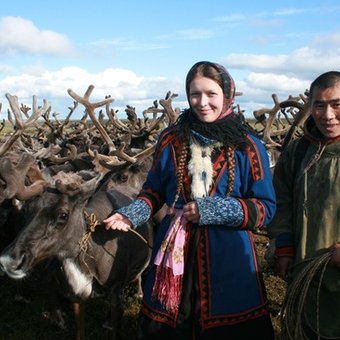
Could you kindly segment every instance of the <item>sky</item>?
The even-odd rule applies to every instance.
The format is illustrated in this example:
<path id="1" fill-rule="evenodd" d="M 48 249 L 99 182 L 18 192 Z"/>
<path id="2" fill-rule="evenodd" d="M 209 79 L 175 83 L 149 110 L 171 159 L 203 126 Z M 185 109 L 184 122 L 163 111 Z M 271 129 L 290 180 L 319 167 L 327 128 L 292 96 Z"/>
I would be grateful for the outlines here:
<path id="1" fill-rule="evenodd" d="M 243 94 L 236 97 L 236 102 L 249 118 L 256 109 L 274 107 L 272 95 L 276 94 L 281 102 L 290 96 L 300 96 L 318 75 L 329 70 L 340 70 L 340 2 L 336 0 L 265 1 L 187 0 L 164 1 L 160 0 L 62 0 L 54 1 L 30 0 L 2 1 L 0 15 L 0 101 L 2 105 L 0 119 L 7 119 L 8 101 L 5 94 L 16 95 L 19 103 L 32 107 L 34 95 L 39 106 L 45 99 L 49 102 L 54 113 L 61 119 L 66 117 L 73 102 L 67 91 L 71 89 L 79 95 L 84 95 L 89 85 L 95 86 L 90 98 L 92 102 L 103 100 L 109 94 L 113 99 L 112 108 L 118 111 L 118 117 L 126 118 L 125 109 L 127 105 L 134 107 L 139 115 L 155 101 L 165 98 L 168 91 L 179 95 L 173 99 L 173 106 L 184 110 L 188 105 L 185 90 L 185 77 L 191 66 L 198 61 L 206 60 L 224 65 L 236 82 L 236 90 Z M 80 104 L 72 116 L 75 120 L 81 117 L 85 109 Z"/>

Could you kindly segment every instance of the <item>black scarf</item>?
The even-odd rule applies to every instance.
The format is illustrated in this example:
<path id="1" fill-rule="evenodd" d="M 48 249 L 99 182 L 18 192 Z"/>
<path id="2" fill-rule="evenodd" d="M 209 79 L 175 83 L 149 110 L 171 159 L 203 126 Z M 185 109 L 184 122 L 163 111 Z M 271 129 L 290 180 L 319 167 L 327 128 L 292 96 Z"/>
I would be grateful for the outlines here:
<path id="1" fill-rule="evenodd" d="M 243 116 L 240 114 L 232 113 L 221 119 L 213 122 L 203 122 L 197 118 L 197 116 L 193 113 L 191 109 L 186 109 L 178 118 L 175 124 L 174 128 L 181 139 L 188 141 L 188 137 L 192 136 L 192 130 L 209 139 L 220 142 L 227 147 L 231 147 L 235 146 L 244 151 L 250 142 L 246 137 L 249 133 L 257 135 L 254 129 L 244 121 Z"/>

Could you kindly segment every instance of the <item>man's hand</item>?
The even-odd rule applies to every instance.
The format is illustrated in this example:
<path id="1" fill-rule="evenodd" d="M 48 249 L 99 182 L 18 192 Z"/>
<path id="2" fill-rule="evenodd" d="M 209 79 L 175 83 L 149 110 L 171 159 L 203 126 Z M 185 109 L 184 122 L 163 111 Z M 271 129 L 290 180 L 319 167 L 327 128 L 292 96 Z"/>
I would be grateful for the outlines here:
<path id="1" fill-rule="evenodd" d="M 333 252 L 331 257 L 330 262 L 331 265 L 340 267 L 340 243 L 336 243 L 332 248 L 332 252 Z"/>
<path id="2" fill-rule="evenodd" d="M 277 272 L 280 277 L 284 280 L 286 281 L 289 279 L 291 272 L 291 271 L 293 264 L 293 257 L 289 256 L 278 256 L 276 260 L 277 268 Z"/>

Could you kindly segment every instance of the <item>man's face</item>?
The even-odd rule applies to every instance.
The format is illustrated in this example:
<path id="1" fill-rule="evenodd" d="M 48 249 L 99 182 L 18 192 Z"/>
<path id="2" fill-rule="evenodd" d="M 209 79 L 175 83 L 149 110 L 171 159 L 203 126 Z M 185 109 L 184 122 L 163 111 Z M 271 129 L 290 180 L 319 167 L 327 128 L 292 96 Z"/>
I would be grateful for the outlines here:
<path id="1" fill-rule="evenodd" d="M 330 87 L 326 89 L 321 89 L 318 87 L 314 87 L 311 105 L 311 114 L 315 121 L 316 125 L 322 134 L 328 139 L 337 138 L 340 134 L 340 82 L 337 82 L 334 87 Z"/>

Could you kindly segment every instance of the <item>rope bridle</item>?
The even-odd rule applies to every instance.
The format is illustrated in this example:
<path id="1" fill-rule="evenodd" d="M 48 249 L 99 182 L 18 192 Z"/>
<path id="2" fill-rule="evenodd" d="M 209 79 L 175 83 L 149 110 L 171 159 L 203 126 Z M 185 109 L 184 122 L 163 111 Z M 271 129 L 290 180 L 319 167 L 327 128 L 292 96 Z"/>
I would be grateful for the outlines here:
<path id="1" fill-rule="evenodd" d="M 85 252 L 86 253 L 88 249 L 89 239 L 91 235 L 95 230 L 96 226 L 101 224 L 98 219 L 94 212 L 90 213 L 89 213 L 85 210 L 84 209 L 84 214 L 86 223 L 88 227 L 86 232 L 83 237 L 79 242 L 81 251 Z M 153 249 L 152 247 L 146 239 L 134 229 L 130 228 L 129 231 L 136 235 L 138 237 L 151 249 Z"/>

